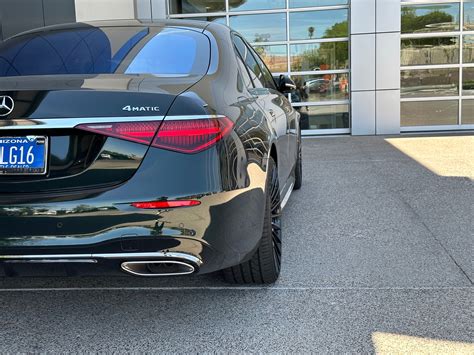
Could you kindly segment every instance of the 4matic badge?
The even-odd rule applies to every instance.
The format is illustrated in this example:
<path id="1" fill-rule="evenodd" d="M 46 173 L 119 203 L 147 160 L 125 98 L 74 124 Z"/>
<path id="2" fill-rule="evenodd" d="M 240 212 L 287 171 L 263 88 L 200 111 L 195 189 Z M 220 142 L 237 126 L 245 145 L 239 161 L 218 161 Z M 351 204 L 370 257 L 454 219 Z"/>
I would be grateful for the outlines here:
<path id="1" fill-rule="evenodd" d="M 159 112 L 160 110 L 161 109 L 157 106 L 134 106 L 128 105 L 122 108 L 123 111 L 134 112 Z"/>

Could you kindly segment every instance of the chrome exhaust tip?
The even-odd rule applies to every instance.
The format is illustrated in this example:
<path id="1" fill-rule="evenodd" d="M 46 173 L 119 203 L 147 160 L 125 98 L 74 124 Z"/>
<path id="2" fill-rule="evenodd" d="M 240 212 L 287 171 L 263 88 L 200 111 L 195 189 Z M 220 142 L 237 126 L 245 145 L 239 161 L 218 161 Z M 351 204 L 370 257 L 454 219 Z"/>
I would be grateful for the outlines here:
<path id="1" fill-rule="evenodd" d="M 192 274 L 196 271 L 196 267 L 191 264 L 187 262 L 174 260 L 162 260 L 160 261 L 126 261 L 121 264 L 121 269 L 126 272 L 136 276 L 154 277 L 165 276 L 176 276 Z"/>

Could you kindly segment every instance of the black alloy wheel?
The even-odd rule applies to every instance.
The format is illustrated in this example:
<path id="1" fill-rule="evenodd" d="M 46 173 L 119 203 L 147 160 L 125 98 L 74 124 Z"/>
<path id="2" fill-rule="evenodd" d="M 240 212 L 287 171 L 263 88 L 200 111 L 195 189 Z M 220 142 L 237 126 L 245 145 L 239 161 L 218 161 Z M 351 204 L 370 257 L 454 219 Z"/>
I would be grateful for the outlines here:
<path id="1" fill-rule="evenodd" d="M 275 282 L 278 278 L 280 274 L 282 257 L 282 223 L 281 219 L 282 213 L 278 174 L 278 170 L 274 160 L 270 157 L 268 165 L 266 196 L 266 202 L 262 237 L 258 248 L 250 260 L 236 266 L 228 268 L 223 271 L 225 280 L 230 283 L 239 284 L 270 284 Z"/>

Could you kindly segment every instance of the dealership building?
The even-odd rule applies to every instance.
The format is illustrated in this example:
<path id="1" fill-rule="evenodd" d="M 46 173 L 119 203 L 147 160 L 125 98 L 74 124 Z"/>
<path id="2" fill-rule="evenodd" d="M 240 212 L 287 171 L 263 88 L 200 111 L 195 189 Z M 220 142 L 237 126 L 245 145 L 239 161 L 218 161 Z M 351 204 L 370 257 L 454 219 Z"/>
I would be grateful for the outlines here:
<path id="1" fill-rule="evenodd" d="M 391 0 L 0 0 L 0 41 L 25 30 L 60 23 L 115 19 L 136 19 L 147 20 L 168 18 L 205 20 L 226 24 L 241 33 L 257 50 L 274 73 L 290 75 L 297 85 L 297 90 L 289 96 L 293 105 L 302 113 L 304 133 L 308 135 L 339 134 L 368 135 L 397 134 L 407 132 L 474 130 L 474 0 L 413 0 L 409 1 Z"/>

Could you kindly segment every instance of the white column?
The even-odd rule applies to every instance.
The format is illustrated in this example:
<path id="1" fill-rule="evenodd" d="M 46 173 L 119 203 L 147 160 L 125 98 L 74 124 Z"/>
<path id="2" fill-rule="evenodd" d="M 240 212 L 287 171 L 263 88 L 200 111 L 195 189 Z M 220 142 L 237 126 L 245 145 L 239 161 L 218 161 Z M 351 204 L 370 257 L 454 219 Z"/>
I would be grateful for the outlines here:
<path id="1" fill-rule="evenodd" d="M 377 0 L 376 7 L 376 134 L 400 134 L 400 49 L 401 15 L 400 0 Z"/>
<path id="2" fill-rule="evenodd" d="M 376 37 L 375 33 L 376 21 L 375 17 L 376 9 L 376 0 L 352 0 L 351 3 L 351 75 L 351 101 L 352 135 L 374 135 L 376 124 L 376 97 L 375 93 L 376 81 Z"/>
<path id="3" fill-rule="evenodd" d="M 167 11 L 167 0 L 136 0 L 137 18 L 141 20 L 153 20 L 166 19 L 168 14 Z"/>
<path id="4" fill-rule="evenodd" d="M 167 0 L 151 0 L 152 6 L 152 13 L 153 19 L 166 19 L 168 14 L 167 4 Z"/>
<path id="5" fill-rule="evenodd" d="M 142 20 L 146 20 L 150 21 L 152 18 L 152 8 L 151 1 L 149 0 L 135 0 L 136 2 L 136 9 L 137 19 Z"/>
<path id="6" fill-rule="evenodd" d="M 134 0 L 103 0 L 99 1 L 95 0 L 75 0 L 76 19 L 78 22 L 85 21 L 103 20 L 124 19 L 135 19 L 136 17 Z"/>
<path id="7" fill-rule="evenodd" d="M 352 135 L 396 134 L 400 133 L 400 0 L 351 0 L 351 92 L 352 114 Z"/>

